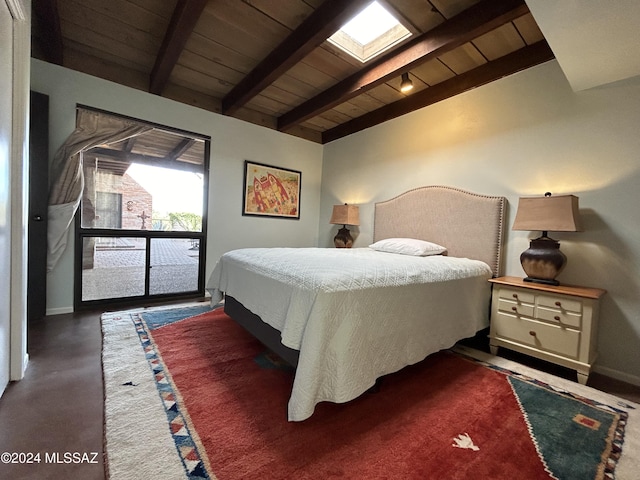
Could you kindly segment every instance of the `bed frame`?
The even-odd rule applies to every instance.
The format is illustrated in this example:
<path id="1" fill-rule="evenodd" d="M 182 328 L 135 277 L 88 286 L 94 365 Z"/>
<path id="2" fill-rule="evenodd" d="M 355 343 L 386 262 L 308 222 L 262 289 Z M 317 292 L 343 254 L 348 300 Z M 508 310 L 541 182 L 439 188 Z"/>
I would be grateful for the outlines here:
<path id="1" fill-rule="evenodd" d="M 281 335 L 279 331 L 268 324 L 262 321 L 260 317 L 247 309 L 238 301 L 229 295 L 225 295 L 224 306 L 225 313 L 250 333 L 264 345 L 293 367 L 297 367 L 299 358 L 299 351 L 289 348 L 281 343 Z"/>
<path id="2" fill-rule="evenodd" d="M 427 186 L 408 191 L 392 199 L 375 204 L 374 223 L 374 241 L 396 237 L 416 238 L 436 243 L 447 247 L 448 255 L 481 260 L 491 267 L 494 278 L 502 274 L 502 257 L 504 222 L 506 201 L 504 197 L 480 195 L 455 188 L 440 186 Z M 294 367 L 298 365 L 299 351 L 283 346 L 280 340 L 280 332 L 262 321 L 259 316 L 249 311 L 233 297 L 225 296 L 225 312 L 266 346 Z"/>

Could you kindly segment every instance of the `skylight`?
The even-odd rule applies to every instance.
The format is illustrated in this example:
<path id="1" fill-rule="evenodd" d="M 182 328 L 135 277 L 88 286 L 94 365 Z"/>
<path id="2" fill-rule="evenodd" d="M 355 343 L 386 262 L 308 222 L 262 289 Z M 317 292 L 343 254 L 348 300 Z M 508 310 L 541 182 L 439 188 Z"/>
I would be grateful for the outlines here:
<path id="1" fill-rule="evenodd" d="M 374 1 L 346 24 L 337 32 L 329 38 L 329 41 L 364 63 L 412 34 L 390 13 L 376 1 Z"/>
<path id="2" fill-rule="evenodd" d="M 374 1 L 359 14 L 340 29 L 363 45 L 382 35 L 399 23 L 389 12 L 376 1 Z"/>

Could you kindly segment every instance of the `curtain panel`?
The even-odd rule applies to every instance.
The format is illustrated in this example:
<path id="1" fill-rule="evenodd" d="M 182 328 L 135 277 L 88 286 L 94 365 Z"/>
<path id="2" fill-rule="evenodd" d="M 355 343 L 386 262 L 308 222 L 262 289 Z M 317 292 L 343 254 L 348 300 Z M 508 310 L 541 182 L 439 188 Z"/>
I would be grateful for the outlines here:
<path id="1" fill-rule="evenodd" d="M 48 216 L 47 263 L 47 272 L 52 271 L 62 255 L 68 243 L 68 231 L 81 200 L 84 188 L 83 157 L 83 152 L 100 145 L 107 145 L 119 142 L 152 130 L 150 126 L 122 118 L 84 109 L 78 109 L 75 129 L 55 154 L 51 167 L 52 182 L 50 186 Z"/>

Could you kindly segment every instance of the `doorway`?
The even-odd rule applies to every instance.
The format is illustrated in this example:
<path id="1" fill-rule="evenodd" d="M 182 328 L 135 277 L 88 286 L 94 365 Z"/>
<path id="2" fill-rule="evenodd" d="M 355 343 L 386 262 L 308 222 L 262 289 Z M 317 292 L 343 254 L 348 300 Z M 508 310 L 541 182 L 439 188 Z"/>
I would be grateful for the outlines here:
<path id="1" fill-rule="evenodd" d="M 46 283 L 47 273 L 46 269 L 48 206 L 48 180 L 49 144 L 48 140 L 49 132 L 48 124 L 49 108 L 49 96 L 31 90 L 30 95 L 29 174 L 28 242 L 28 276 L 27 299 L 27 315 L 28 321 L 38 320 L 46 315 Z"/>
<path id="2" fill-rule="evenodd" d="M 75 307 L 80 308 L 104 304 L 203 296 L 207 222 L 206 218 L 208 182 L 209 137 L 153 124 L 139 135 L 115 143 L 94 147 L 83 152 L 84 189 L 76 225 L 76 244 Z"/>

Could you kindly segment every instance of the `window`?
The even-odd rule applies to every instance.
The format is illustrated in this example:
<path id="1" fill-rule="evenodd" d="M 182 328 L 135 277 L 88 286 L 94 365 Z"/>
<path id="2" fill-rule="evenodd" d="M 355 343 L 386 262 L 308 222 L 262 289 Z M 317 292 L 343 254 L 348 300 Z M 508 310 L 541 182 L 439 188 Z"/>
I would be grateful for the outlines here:
<path id="1" fill-rule="evenodd" d="M 139 133 L 124 140 L 102 145 L 83 151 L 82 162 L 85 181 L 78 223 L 76 247 L 76 306 L 89 305 L 142 298 L 204 295 L 204 278 L 209 137 L 150 124 Z M 114 122 L 112 114 L 99 111 L 99 117 Z M 131 119 L 125 121 L 144 123 Z"/>

